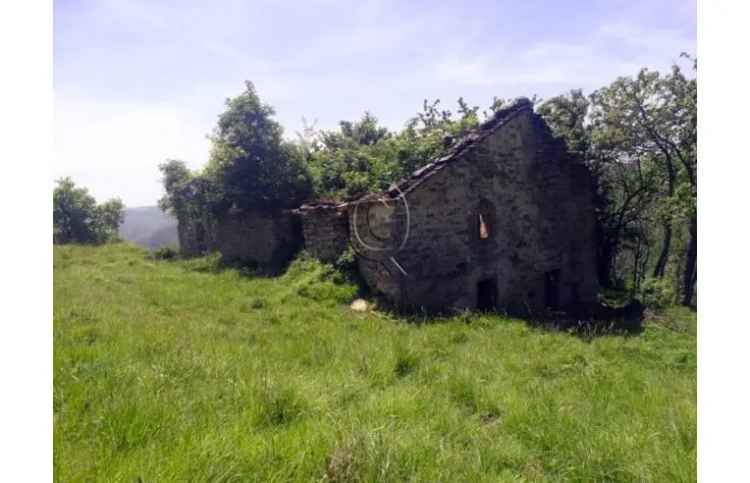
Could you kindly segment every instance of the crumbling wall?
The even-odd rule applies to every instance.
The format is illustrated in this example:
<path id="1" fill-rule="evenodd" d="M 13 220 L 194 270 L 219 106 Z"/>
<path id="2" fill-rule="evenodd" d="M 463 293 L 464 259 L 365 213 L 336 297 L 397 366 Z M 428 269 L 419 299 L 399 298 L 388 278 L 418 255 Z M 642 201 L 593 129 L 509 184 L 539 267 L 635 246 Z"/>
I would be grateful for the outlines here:
<path id="1" fill-rule="evenodd" d="M 172 209 L 176 216 L 178 223 L 178 237 L 181 255 L 186 257 L 199 256 L 217 250 L 217 230 L 216 217 L 209 202 L 210 182 L 202 177 L 195 177 L 175 188 L 174 197 Z"/>
<path id="2" fill-rule="evenodd" d="M 568 154 L 562 141 L 553 137 L 545 123 L 528 106 L 514 113 L 501 127 L 462 150 L 447 162 L 440 161 L 419 171 L 403 188 L 407 204 L 391 193 L 388 204 L 393 202 L 387 217 L 384 201 L 371 198 L 349 208 L 353 244 L 364 254 L 359 259 L 360 271 L 369 286 L 400 305 L 440 309 L 477 308 L 480 282 L 491 279 L 498 307 L 518 314 L 544 310 L 549 304 L 550 289 L 555 289 L 559 306 L 596 300 L 595 240 L 592 184 L 586 168 Z M 482 239 L 478 214 L 482 216 L 490 236 Z M 363 243 L 377 249 L 363 248 Z"/>
<path id="3" fill-rule="evenodd" d="M 219 218 L 217 226 L 217 241 L 218 249 L 225 261 L 236 262 L 257 266 L 262 272 L 275 273 L 281 270 L 301 247 L 302 243 L 302 235 L 300 223 L 298 216 L 289 211 L 242 210 L 234 208 Z"/>
<path id="4" fill-rule="evenodd" d="M 346 204 L 332 203 L 319 203 L 312 205 L 304 205 L 297 211 L 301 216 L 304 239 L 304 244 L 306 251 L 319 260 L 330 263 L 335 261 L 348 249 L 349 230 Z"/>
<path id="5" fill-rule="evenodd" d="M 177 229 L 180 254 L 185 257 L 201 256 L 213 251 L 217 250 L 217 229 L 215 220 L 207 217 L 195 218 L 178 217 Z"/>

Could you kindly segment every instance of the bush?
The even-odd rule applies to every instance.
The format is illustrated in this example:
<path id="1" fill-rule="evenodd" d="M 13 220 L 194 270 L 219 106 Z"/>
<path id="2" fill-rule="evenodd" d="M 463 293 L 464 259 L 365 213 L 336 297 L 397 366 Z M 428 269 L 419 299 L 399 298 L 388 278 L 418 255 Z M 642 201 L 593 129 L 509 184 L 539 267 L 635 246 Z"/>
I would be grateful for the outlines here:
<path id="1" fill-rule="evenodd" d="M 674 304 L 676 295 L 674 289 L 673 283 L 670 279 L 666 278 L 649 278 L 644 281 L 641 287 L 641 298 L 645 306 L 652 308 L 662 308 Z"/>
<path id="2" fill-rule="evenodd" d="M 154 259 L 161 260 L 175 260 L 178 256 L 178 251 L 174 247 L 168 246 L 162 246 L 153 252 Z"/>
<path id="3" fill-rule="evenodd" d="M 299 295 L 328 305 L 347 304 L 357 296 L 358 287 L 348 280 L 346 276 L 332 265 L 323 263 L 311 257 L 303 251 L 289 266 L 283 277 L 284 283 Z"/>

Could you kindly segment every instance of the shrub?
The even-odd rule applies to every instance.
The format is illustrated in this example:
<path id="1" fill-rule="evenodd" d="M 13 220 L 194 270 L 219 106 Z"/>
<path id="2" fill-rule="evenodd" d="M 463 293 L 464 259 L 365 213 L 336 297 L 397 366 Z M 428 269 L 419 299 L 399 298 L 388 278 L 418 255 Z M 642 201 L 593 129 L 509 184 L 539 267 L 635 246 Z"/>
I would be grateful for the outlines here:
<path id="1" fill-rule="evenodd" d="M 156 249 L 153 253 L 153 257 L 158 260 L 172 260 L 178 258 L 178 251 L 174 247 L 168 246 L 163 246 Z"/>
<path id="2" fill-rule="evenodd" d="M 352 281 L 356 281 L 358 276 L 358 269 L 356 255 L 351 246 L 348 246 L 346 250 L 340 255 L 333 265 L 337 270 L 347 277 L 348 280 Z"/>
<path id="3" fill-rule="evenodd" d="M 214 252 L 204 256 L 190 259 L 183 262 L 183 265 L 186 270 L 207 273 L 219 273 L 225 266 L 221 254 L 217 252 Z"/>
<path id="4" fill-rule="evenodd" d="M 283 277 L 286 284 L 299 295 L 328 305 L 347 304 L 357 295 L 357 287 L 348 281 L 346 276 L 344 275 L 332 265 L 322 263 L 303 252 L 290 265 Z"/>
<path id="5" fill-rule="evenodd" d="M 665 277 L 663 278 L 649 278 L 644 281 L 641 287 L 641 297 L 644 305 L 653 308 L 663 308 L 673 304 L 676 296 L 672 281 Z"/>

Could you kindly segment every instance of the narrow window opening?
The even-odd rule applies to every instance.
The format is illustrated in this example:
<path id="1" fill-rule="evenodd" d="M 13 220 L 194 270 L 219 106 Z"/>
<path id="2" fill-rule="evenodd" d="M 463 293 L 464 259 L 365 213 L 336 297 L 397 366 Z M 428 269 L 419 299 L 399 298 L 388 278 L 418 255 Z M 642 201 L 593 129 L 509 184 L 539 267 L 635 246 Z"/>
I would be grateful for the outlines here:
<path id="1" fill-rule="evenodd" d="M 555 310 L 559 308 L 560 304 L 560 269 L 555 269 L 545 273 L 545 305 L 549 308 Z"/>
<path id="2" fill-rule="evenodd" d="M 479 217 L 479 237 L 481 240 L 485 240 L 489 238 L 489 229 L 487 223 L 486 217 L 482 214 L 480 212 Z"/>
<path id="3" fill-rule="evenodd" d="M 497 283 L 495 278 L 480 280 L 477 285 L 477 309 L 481 311 L 491 311 L 497 309 Z"/>
<path id="4" fill-rule="evenodd" d="M 474 211 L 473 209 L 469 215 L 470 231 L 472 241 L 487 241 L 493 239 L 495 235 L 496 226 L 496 216 L 495 209 L 492 203 L 485 199 L 481 199 Z M 492 246 L 486 242 L 485 246 Z"/>

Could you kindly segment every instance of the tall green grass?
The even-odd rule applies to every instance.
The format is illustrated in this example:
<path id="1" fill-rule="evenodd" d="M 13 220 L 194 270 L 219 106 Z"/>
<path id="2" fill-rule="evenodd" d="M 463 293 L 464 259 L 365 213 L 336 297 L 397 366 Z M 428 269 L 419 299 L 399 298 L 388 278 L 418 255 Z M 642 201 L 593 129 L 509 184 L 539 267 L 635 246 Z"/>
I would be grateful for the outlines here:
<path id="1" fill-rule="evenodd" d="M 670 309 L 648 324 L 639 337 L 608 336 L 585 340 L 566 333 L 532 328 L 523 322 L 496 316 L 457 317 L 416 324 L 383 314 L 352 312 L 347 304 L 357 291 L 328 267 L 303 257 L 278 278 L 262 278 L 219 266 L 218 260 L 153 261 L 139 248 L 124 244 L 96 247 L 56 246 L 54 254 L 54 468 L 57 481 L 688 481 L 696 479 L 696 346 L 694 313 Z"/>

